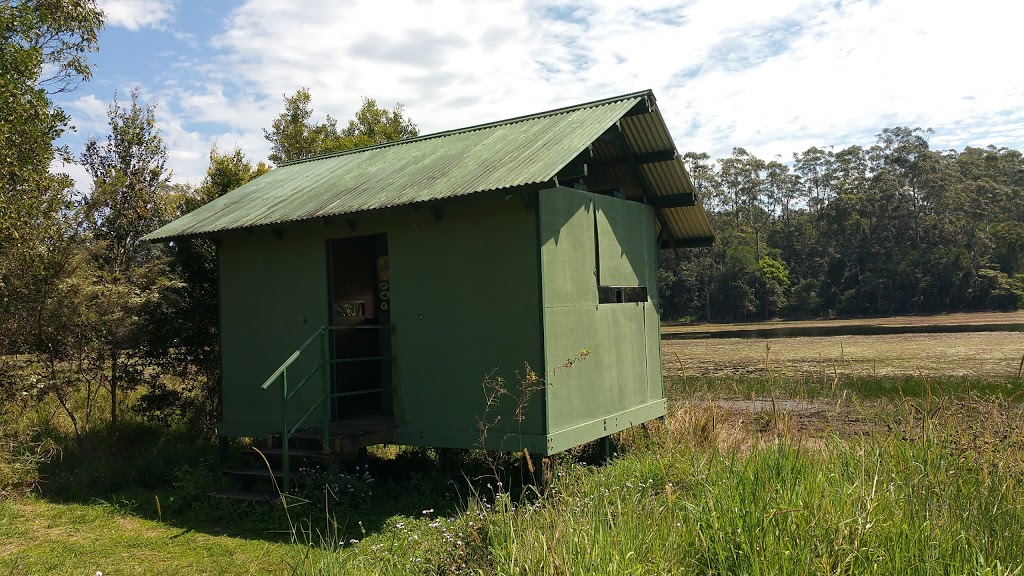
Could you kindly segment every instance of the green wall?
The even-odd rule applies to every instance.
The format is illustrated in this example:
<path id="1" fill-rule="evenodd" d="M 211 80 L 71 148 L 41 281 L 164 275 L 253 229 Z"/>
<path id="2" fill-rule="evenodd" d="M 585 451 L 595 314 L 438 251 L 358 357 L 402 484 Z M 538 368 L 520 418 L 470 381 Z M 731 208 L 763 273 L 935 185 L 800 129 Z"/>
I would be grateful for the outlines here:
<path id="1" fill-rule="evenodd" d="M 482 193 L 445 202 L 282 226 L 279 234 L 269 230 L 229 233 L 220 242 L 224 407 L 223 434 L 254 437 L 277 431 L 280 426 L 279 392 L 259 391 L 259 385 L 312 333 L 327 322 L 327 267 L 325 245 L 327 239 L 387 233 L 391 278 L 391 319 L 396 331 L 393 348 L 397 361 L 395 392 L 396 441 L 403 444 L 472 448 L 480 443 L 478 416 L 484 409 L 483 379 L 490 374 L 514 384 L 525 363 L 542 373 L 540 297 L 535 207 L 536 192 Z M 489 442 L 516 449 L 523 445 L 538 451 L 544 445 L 543 393 L 529 403 L 523 421 L 515 420 L 515 401 L 506 398 L 489 412 Z M 309 395 L 318 393 L 319 386 L 309 384 Z"/>
<path id="2" fill-rule="evenodd" d="M 650 294 L 656 292 L 654 209 L 637 203 L 564 188 L 540 191 L 539 208 L 542 277 L 544 282 L 544 353 L 550 376 L 547 407 L 548 433 L 548 452 L 557 452 L 666 414 L 661 379 L 660 334 L 655 294 L 647 302 L 599 304 L 597 284 L 616 286 L 647 286 Z M 587 359 L 565 368 L 560 367 L 584 349 L 590 350 Z"/>
<path id="3" fill-rule="evenodd" d="M 280 385 L 261 391 L 260 386 L 289 355 L 326 322 L 327 284 L 324 245 L 315 228 L 295 226 L 275 233 L 269 230 L 234 232 L 223 236 L 219 243 L 223 402 L 221 434 L 232 436 L 260 436 L 281 431 Z M 311 382 L 302 388 L 289 404 L 293 420 L 300 417 L 321 388 L 317 382 Z M 313 368 L 315 360 L 311 355 L 300 359 L 289 376 L 303 376 Z"/>
<path id="4" fill-rule="evenodd" d="M 485 405 L 482 384 L 488 373 L 511 384 L 517 383 L 516 370 L 522 373 L 525 361 L 537 372 L 543 372 L 542 362 L 536 219 L 529 195 L 493 193 L 469 196 L 442 205 L 439 220 L 423 210 L 412 226 L 406 224 L 389 235 L 392 281 L 392 317 L 397 329 L 398 380 L 396 441 L 405 444 L 468 448 L 479 446 L 478 418 Z M 514 420 L 514 400 L 505 397 L 489 414 L 491 447 L 504 440 L 506 449 L 543 445 L 543 394 L 531 400 L 522 423 Z"/>
<path id="5" fill-rule="evenodd" d="M 234 436 L 263 436 L 280 430 L 280 390 L 262 391 L 258 387 L 301 343 L 328 321 L 326 243 L 328 239 L 387 233 L 391 278 L 391 319 L 396 331 L 393 349 L 397 362 L 395 385 L 396 443 L 461 448 L 480 447 L 479 422 L 485 406 L 484 378 L 503 379 L 511 395 L 502 397 L 486 416 L 488 448 L 527 449 L 539 454 L 551 454 L 665 414 L 656 290 L 654 213 L 650 206 L 558 187 L 550 190 L 482 193 L 429 205 L 416 205 L 354 216 L 282 225 L 281 229 L 231 232 L 220 239 L 224 415 L 221 433 Z M 598 280 L 607 285 L 647 285 L 650 297 L 647 302 L 598 304 Z M 516 416 L 518 383 L 525 365 L 548 379 L 549 387 L 530 398 L 521 421 Z M 320 394 L 319 382 L 312 382 L 293 401 L 295 418 Z M 587 348 L 590 357 L 566 369 L 560 366 Z M 305 373 L 314 359 L 312 353 L 293 374 Z"/>

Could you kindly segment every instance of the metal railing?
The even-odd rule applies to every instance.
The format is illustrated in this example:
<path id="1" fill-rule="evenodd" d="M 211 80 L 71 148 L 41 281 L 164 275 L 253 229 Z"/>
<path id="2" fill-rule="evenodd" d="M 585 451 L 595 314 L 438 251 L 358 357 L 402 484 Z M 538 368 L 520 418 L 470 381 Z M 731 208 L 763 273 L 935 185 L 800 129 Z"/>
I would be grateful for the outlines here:
<path id="1" fill-rule="evenodd" d="M 371 361 L 390 361 L 394 363 L 394 354 L 365 357 L 343 358 L 334 358 L 331 352 L 331 337 L 334 332 L 348 330 L 387 330 L 393 337 L 394 325 L 339 326 L 323 326 L 311 336 L 277 368 L 273 374 L 262 384 L 261 389 L 267 390 L 273 386 L 276 381 L 281 380 L 281 408 L 282 430 L 281 440 L 282 456 L 282 492 L 287 493 L 290 489 L 289 440 L 321 405 L 321 421 L 324 452 L 330 452 L 331 399 L 386 392 L 391 387 L 384 387 L 336 393 L 332 391 L 331 372 L 328 367 L 338 364 Z M 289 401 L 306 383 L 319 373 L 321 383 L 321 393 L 317 399 L 297 421 L 289 426 Z M 294 386 L 289 386 L 289 369 L 308 349 L 319 343 L 319 358 L 314 367 Z"/>

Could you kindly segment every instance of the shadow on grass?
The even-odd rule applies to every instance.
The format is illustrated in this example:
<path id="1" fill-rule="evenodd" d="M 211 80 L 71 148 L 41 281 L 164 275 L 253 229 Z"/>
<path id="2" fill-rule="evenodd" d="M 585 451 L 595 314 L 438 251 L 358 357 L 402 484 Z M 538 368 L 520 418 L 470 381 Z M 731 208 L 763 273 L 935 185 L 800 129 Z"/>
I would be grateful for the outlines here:
<path id="1" fill-rule="evenodd" d="M 181 535 L 193 531 L 215 535 L 319 545 L 325 535 L 344 540 L 363 537 L 381 529 L 393 517 L 449 516 L 467 508 L 471 499 L 493 501 L 495 492 L 506 490 L 514 500 L 536 496 L 535 483 L 541 480 L 541 469 L 531 473 L 521 455 L 499 455 L 495 459 L 473 451 L 400 448 L 387 455 L 371 453 L 363 466 L 353 455 L 346 455 L 336 467 L 312 473 L 313 481 L 290 499 L 287 511 L 279 505 L 225 501 L 209 495 L 222 488 L 238 488 L 222 474 L 223 467 L 253 467 L 257 461 L 242 453 L 243 444 L 231 444 L 227 463 L 221 464 L 214 441 L 198 439 L 187 431 L 141 423 L 124 424 L 115 436 L 106 429 L 96 431 L 78 440 L 67 439 L 62 457 L 43 466 L 39 493 L 49 502 L 104 506 L 134 517 L 158 521 L 182 530 Z M 569 457 L 591 459 L 597 450 L 584 448 Z"/>

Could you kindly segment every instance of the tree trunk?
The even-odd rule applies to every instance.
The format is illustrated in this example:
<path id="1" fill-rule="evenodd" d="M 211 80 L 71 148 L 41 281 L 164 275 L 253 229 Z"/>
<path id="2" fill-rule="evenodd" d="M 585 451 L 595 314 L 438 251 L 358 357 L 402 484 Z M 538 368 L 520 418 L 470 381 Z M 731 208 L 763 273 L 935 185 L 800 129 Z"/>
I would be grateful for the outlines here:
<path id="1" fill-rule="evenodd" d="M 111 410 L 110 413 L 110 428 L 112 432 L 117 429 L 117 392 L 119 384 L 119 375 L 118 371 L 119 359 L 118 351 L 116 349 L 111 351 L 111 364 L 110 387 Z"/>

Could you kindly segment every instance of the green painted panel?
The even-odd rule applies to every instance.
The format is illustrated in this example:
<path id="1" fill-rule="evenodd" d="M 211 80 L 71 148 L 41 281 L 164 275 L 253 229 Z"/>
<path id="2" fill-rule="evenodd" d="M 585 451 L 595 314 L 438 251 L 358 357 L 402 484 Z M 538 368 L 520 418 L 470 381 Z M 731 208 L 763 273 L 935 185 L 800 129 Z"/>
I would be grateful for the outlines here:
<path id="1" fill-rule="evenodd" d="M 399 429 L 454 432 L 479 438 L 478 420 L 485 405 L 482 383 L 488 375 L 505 380 L 512 393 L 526 362 L 537 372 L 543 373 L 536 213 L 519 194 L 507 199 L 504 194 L 481 194 L 435 205 L 433 210 L 403 208 L 364 214 L 348 219 L 321 220 L 284 227 L 280 239 L 269 231 L 229 233 L 222 242 L 221 256 L 225 407 L 223 430 L 234 435 L 264 435 L 280 428 L 279 394 L 259 390 L 259 386 L 311 333 L 327 322 L 326 239 L 387 233 L 391 278 L 391 320 L 397 329 L 392 348 L 397 359 L 395 386 L 395 418 Z M 516 400 L 505 397 L 487 416 L 500 423 L 491 434 L 543 434 L 544 396 L 540 392 L 528 401 L 522 421 L 515 418 Z"/>
<path id="2" fill-rule="evenodd" d="M 629 428 L 667 415 L 667 403 L 663 398 L 616 414 L 610 414 L 605 417 L 556 432 L 548 436 L 548 450 L 546 454 L 554 454 Z"/>
<path id="3" fill-rule="evenodd" d="M 665 414 L 665 405 L 661 385 L 657 314 L 650 302 L 597 304 L 595 265 L 600 258 L 601 283 L 608 285 L 647 285 L 656 291 L 656 272 L 654 268 L 654 214 L 652 208 L 633 202 L 568 189 L 553 189 L 540 192 L 541 252 L 544 287 L 544 342 L 546 363 L 550 373 L 547 406 L 549 451 L 559 451 Z M 584 349 L 591 351 L 588 358 L 569 367 L 558 368 Z M 616 420 L 615 415 L 630 415 Z"/>
<path id="4" fill-rule="evenodd" d="M 219 256 L 221 296 L 220 300 L 222 340 L 223 431 L 234 435 L 261 436 L 281 430 L 281 392 L 279 384 L 268 390 L 261 390 L 260 386 L 303 342 L 326 322 L 326 266 L 323 242 L 309 226 L 289 228 L 279 235 L 266 231 L 233 233 L 222 237 Z M 322 387 L 317 376 L 297 393 L 289 404 L 293 421 L 298 419 L 319 396 Z M 292 387 L 315 367 L 318 356 L 315 352 L 297 360 L 289 374 Z"/>
<path id="5" fill-rule="evenodd" d="M 647 280 L 646 249 L 646 237 L 651 229 L 646 227 L 647 221 L 645 216 L 651 209 L 647 206 L 635 202 L 613 198 L 608 196 L 593 195 L 596 211 L 597 233 L 599 245 L 599 284 L 603 286 L 642 286 Z"/>
<path id="6" fill-rule="evenodd" d="M 593 194 L 566 188 L 554 188 L 539 192 L 540 232 L 544 306 L 548 308 L 561 306 L 596 305 L 598 301 L 596 275 L 596 255 L 593 208 Z"/>
<path id="7" fill-rule="evenodd" d="M 663 381 L 661 337 L 660 332 L 660 318 L 657 308 L 650 303 L 644 304 L 646 339 L 647 385 L 647 397 L 650 401 L 665 398 Z"/>
<path id="8" fill-rule="evenodd" d="M 388 230 L 391 263 L 392 319 L 396 327 L 394 349 L 398 359 L 396 405 L 398 427 L 438 431 L 463 431 L 478 435 L 478 421 L 486 404 L 482 384 L 486 377 L 503 378 L 513 393 L 526 363 L 537 372 L 543 373 L 536 215 L 519 194 L 506 200 L 503 194 L 482 194 L 443 204 L 434 214 L 422 209 Z M 486 417 L 491 421 L 497 418 L 503 427 L 515 422 L 516 433 L 543 434 L 543 393 L 529 400 L 523 421 L 515 420 L 515 398 L 505 397 Z"/>
<path id="9" fill-rule="evenodd" d="M 644 284 L 647 288 L 649 300 L 653 303 L 657 310 L 660 310 L 660 301 L 658 293 L 657 260 L 657 230 L 655 210 L 651 207 L 644 206 L 642 218 L 644 249 Z"/>
<path id="10" fill-rule="evenodd" d="M 625 303 L 620 304 L 605 304 L 595 307 L 567 307 L 546 309 L 545 351 L 548 367 L 559 366 L 585 349 L 591 351 L 588 358 L 570 367 L 556 370 L 549 380 L 548 402 L 549 434 L 618 413 L 648 402 L 647 347 L 644 329 L 644 303 Z"/>

